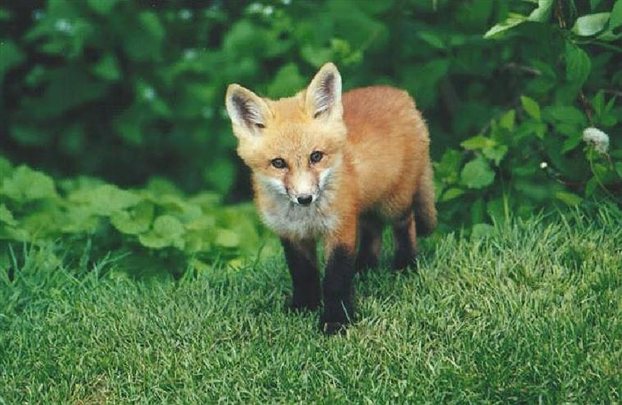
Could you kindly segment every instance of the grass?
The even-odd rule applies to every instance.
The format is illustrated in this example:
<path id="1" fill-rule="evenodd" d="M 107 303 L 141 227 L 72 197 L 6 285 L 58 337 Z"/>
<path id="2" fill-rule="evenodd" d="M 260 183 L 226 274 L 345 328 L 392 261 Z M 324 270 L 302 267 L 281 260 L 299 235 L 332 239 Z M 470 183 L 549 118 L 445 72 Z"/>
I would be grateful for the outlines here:
<path id="1" fill-rule="evenodd" d="M 418 272 L 399 276 L 381 268 L 357 280 L 359 320 L 344 336 L 326 338 L 317 331 L 317 314 L 294 315 L 283 311 L 283 301 L 290 288 L 282 257 L 238 270 L 222 269 L 177 281 L 136 282 L 113 271 L 99 278 L 96 271 L 80 275 L 44 261 L 42 252 L 28 252 L 11 282 L 5 271 L 0 274 L 0 403 L 143 403 L 286 402 L 352 403 L 577 402 L 622 402 L 622 230 L 620 218 L 602 210 L 599 215 L 583 219 L 580 214 L 551 221 L 533 220 L 495 228 L 490 235 L 475 238 L 447 235 L 426 243 Z"/>

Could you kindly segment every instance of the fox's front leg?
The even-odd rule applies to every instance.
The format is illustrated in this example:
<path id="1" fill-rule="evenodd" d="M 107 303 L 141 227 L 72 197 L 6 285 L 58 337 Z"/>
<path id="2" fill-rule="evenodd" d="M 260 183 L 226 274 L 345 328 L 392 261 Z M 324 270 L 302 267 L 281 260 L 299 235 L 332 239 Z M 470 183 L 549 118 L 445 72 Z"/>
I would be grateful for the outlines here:
<path id="1" fill-rule="evenodd" d="M 319 273 L 317 267 L 317 263 L 316 244 L 314 240 L 292 241 L 282 238 L 281 240 L 284 250 L 286 261 L 292 278 L 293 292 L 291 304 L 291 308 L 295 310 L 314 310 L 319 307 L 321 300 L 321 294 Z"/>
<path id="2" fill-rule="evenodd" d="M 346 226 L 341 227 L 337 233 L 328 237 L 326 241 L 326 266 L 323 284 L 324 308 L 320 320 L 320 327 L 324 333 L 333 334 L 342 330 L 354 319 L 354 303 L 353 278 L 355 273 L 356 219 Z"/>

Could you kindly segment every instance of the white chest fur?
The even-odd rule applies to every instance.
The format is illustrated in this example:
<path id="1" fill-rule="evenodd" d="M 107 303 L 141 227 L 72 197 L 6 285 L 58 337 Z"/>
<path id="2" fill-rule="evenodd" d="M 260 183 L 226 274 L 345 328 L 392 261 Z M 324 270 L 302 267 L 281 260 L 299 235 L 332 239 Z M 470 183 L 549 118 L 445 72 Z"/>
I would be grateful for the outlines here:
<path id="1" fill-rule="evenodd" d="M 277 234 L 294 239 L 317 238 L 322 236 L 336 228 L 338 222 L 338 218 L 334 211 L 330 209 L 331 201 L 331 197 L 330 193 L 322 193 L 315 202 L 308 206 L 302 206 L 293 202 L 288 198 L 282 195 L 272 195 L 270 206 L 263 208 L 261 214 L 263 220 L 267 226 L 274 230 Z"/>

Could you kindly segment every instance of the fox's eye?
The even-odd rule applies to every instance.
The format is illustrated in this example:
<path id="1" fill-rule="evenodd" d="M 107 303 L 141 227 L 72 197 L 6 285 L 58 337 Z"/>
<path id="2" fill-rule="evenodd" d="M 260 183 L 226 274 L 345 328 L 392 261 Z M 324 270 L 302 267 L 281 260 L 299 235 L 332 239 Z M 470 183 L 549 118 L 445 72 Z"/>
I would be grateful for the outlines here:
<path id="1" fill-rule="evenodd" d="M 282 169 L 286 167 L 287 166 L 285 160 L 281 158 L 276 158 L 271 161 L 272 166 L 278 169 Z"/>
<path id="2" fill-rule="evenodd" d="M 313 163 L 317 163 L 322 160 L 323 156 L 324 156 L 323 152 L 319 151 L 314 151 L 310 156 L 310 162 Z"/>

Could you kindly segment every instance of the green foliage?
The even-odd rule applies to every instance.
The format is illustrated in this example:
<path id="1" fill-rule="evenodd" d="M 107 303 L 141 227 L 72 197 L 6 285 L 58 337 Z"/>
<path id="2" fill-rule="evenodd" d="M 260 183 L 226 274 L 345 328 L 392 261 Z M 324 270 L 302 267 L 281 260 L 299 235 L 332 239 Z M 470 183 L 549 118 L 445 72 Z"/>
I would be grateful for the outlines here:
<path id="1" fill-rule="evenodd" d="M 9 249 L 23 244 L 43 248 L 60 238 L 66 243 L 64 249 L 75 256 L 86 243 L 93 246 L 93 260 L 101 259 L 111 252 L 115 255 L 131 255 L 130 259 L 122 261 L 129 272 L 137 274 L 170 274 L 178 275 L 189 267 L 202 270 L 218 261 L 239 265 L 244 257 L 253 257 L 267 243 L 253 208 L 248 204 L 232 207 L 223 207 L 217 195 L 210 193 L 201 193 L 188 198 L 167 181 L 153 179 L 145 189 L 125 190 L 96 180 L 85 178 L 55 182 L 47 175 L 23 165 L 14 168 L 5 160 L 0 160 L 0 195 L 0 267 L 5 268 L 9 265 Z"/>
<path id="2" fill-rule="evenodd" d="M 346 88 L 375 84 L 390 84 L 409 90 L 430 124 L 441 222 L 445 229 L 503 220 L 510 211 L 523 216 L 593 198 L 612 198 L 620 202 L 622 145 L 617 135 L 622 129 L 622 73 L 619 68 L 622 33 L 622 0 L 585 1 L 571 0 L 446 0 L 366 1 L 352 0 L 231 2 L 152 2 L 109 0 L 48 0 L 36 11 L 13 1 L 0 7 L 5 34 L 1 44 L 0 148 L 6 156 L 57 176 L 95 175 L 123 187 L 143 185 L 153 176 L 165 177 L 187 192 L 208 189 L 236 200 L 249 199 L 248 172 L 235 156 L 235 141 L 222 105 L 226 85 L 236 81 L 270 97 L 281 97 L 300 89 L 322 63 L 332 60 L 340 67 Z M 181 240 L 163 240 L 157 229 L 143 235 L 141 222 L 119 225 L 128 219 L 116 213 L 115 225 L 140 236 L 147 245 L 181 246 Z M 581 138 L 586 127 L 596 127 L 609 134 L 610 146 L 604 154 Z M 151 208 L 145 206 L 131 215 L 146 216 Z"/>
<path id="3" fill-rule="evenodd" d="M 444 223 L 475 225 L 482 222 L 503 221 L 512 213 L 522 216 L 530 216 L 537 210 L 580 205 L 586 198 L 595 199 L 610 198 L 621 203 L 622 178 L 616 170 L 622 151 L 622 145 L 614 135 L 620 131 L 622 111 L 619 101 L 622 76 L 616 68 L 616 57 L 622 50 L 615 41 L 621 38 L 619 14 L 622 10 L 622 3 L 594 2 L 592 6 L 549 0 L 538 0 L 535 9 L 508 13 L 507 18 L 489 30 L 484 36 L 510 50 L 506 59 L 507 67 L 521 72 L 519 91 L 507 109 L 501 109 L 478 132 L 460 143 L 462 150 L 448 150 L 436 165 L 440 210 Z M 588 139 L 584 132 L 589 127 L 595 127 L 611 135 L 600 146 Z M 465 203 L 471 207 L 466 216 L 464 208 Z M 460 170 L 460 176 L 455 176 L 454 170 Z M 608 7 L 613 11 L 600 12 Z"/>

